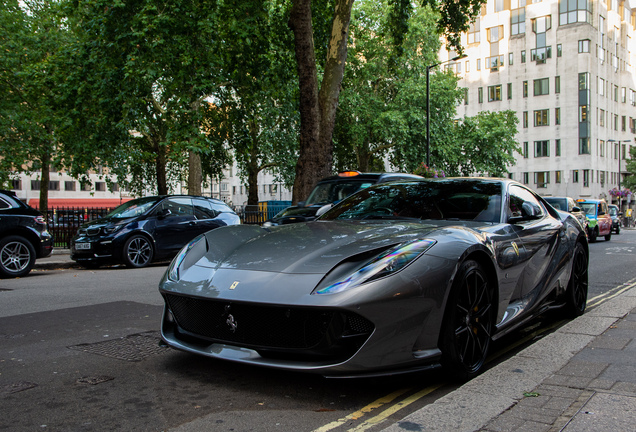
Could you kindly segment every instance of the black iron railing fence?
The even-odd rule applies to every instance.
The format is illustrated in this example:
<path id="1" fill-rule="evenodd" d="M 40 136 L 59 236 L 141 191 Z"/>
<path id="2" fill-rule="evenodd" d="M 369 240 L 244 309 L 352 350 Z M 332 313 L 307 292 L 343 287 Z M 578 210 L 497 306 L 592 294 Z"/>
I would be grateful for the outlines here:
<path id="1" fill-rule="evenodd" d="M 54 247 L 61 248 L 66 248 L 70 247 L 70 241 L 77 232 L 81 225 L 92 220 L 100 218 L 109 213 L 113 209 L 109 208 L 67 207 L 56 207 L 49 209 L 46 213 L 49 229 L 54 238 Z M 268 219 L 272 218 L 280 211 L 287 207 L 286 205 L 268 205 L 261 204 L 257 205 L 234 206 L 234 209 L 241 219 L 242 223 L 247 224 L 255 224 L 260 225 Z"/>

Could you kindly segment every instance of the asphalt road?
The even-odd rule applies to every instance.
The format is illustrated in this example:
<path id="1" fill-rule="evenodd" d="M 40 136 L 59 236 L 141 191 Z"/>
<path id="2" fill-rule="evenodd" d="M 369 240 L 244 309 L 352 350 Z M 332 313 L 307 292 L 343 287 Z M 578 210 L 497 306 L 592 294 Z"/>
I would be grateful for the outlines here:
<path id="1" fill-rule="evenodd" d="M 211 360 L 157 346 L 162 301 L 157 291 L 157 284 L 166 267 L 162 265 L 144 269 L 55 270 L 34 272 L 26 278 L 0 281 L 0 395 L 3 414 L 0 418 L 0 430 L 21 431 L 168 430 L 204 417 L 219 431 L 377 431 L 452 390 L 454 386 L 438 373 L 420 374 L 388 379 L 346 380 L 328 380 L 320 377 L 267 370 Z M 615 294 L 627 283 L 636 279 L 633 249 L 636 245 L 636 231 L 623 231 L 608 242 L 602 240 L 590 245 L 590 305 L 594 305 Z M 529 343 L 558 322 L 539 323 L 520 335 Z"/>

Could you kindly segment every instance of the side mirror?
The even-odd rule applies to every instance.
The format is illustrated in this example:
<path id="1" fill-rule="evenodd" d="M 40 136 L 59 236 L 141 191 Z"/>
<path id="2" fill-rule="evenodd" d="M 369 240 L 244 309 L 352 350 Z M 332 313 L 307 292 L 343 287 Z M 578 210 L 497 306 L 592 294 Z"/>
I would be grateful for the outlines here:
<path id="1" fill-rule="evenodd" d="M 529 202 L 524 202 L 521 207 L 521 211 L 518 211 L 508 218 L 509 223 L 517 223 L 531 220 L 535 220 L 541 218 L 541 212 L 539 208 L 535 205 Z"/>
<path id="2" fill-rule="evenodd" d="M 333 206 L 333 204 L 329 204 L 322 206 L 316 213 L 316 217 L 318 217 L 322 215 L 332 208 Z"/>
<path id="3" fill-rule="evenodd" d="M 574 206 L 571 211 L 574 212 L 580 212 L 581 210 L 581 208 L 576 206 Z"/>

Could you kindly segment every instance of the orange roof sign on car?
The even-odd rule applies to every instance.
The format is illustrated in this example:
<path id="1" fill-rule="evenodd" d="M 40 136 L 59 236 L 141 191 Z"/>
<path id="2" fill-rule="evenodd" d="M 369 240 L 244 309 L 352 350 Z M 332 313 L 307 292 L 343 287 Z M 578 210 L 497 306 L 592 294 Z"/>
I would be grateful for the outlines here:
<path id="1" fill-rule="evenodd" d="M 357 171 L 343 171 L 338 174 L 339 177 L 352 177 L 360 175 L 361 173 Z"/>

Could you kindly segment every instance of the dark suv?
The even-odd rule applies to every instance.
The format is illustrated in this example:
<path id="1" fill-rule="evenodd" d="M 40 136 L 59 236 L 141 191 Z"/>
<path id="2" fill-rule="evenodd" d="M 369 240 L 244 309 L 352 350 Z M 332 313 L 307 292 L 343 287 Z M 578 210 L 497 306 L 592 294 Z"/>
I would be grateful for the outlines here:
<path id="1" fill-rule="evenodd" d="M 173 196 L 153 196 L 135 199 L 123 204 L 101 219 L 94 220 L 83 225 L 71 242 L 71 258 L 84 267 L 97 267 L 102 264 L 113 263 L 123 263 L 130 267 L 145 267 L 154 260 L 168 259 L 177 254 L 180 249 L 196 236 L 212 229 L 228 225 L 240 224 L 240 219 L 232 209 L 220 200 L 197 196 L 177 195 Z"/>
<path id="2" fill-rule="evenodd" d="M 41 213 L 27 205 L 18 199 L 15 193 L 10 191 L 0 190 L 0 277 L 21 277 L 27 275 L 33 267 L 36 259 L 50 255 L 53 247 L 52 237 L 47 228 L 47 224 Z"/>
<path id="3" fill-rule="evenodd" d="M 265 222 L 263 226 L 270 226 L 310 221 L 314 220 L 319 209 L 328 204 L 334 204 L 340 201 L 358 191 L 377 183 L 384 183 L 392 181 L 403 180 L 421 179 L 422 177 L 417 175 L 404 173 L 361 173 L 357 171 L 346 171 L 333 176 L 320 180 L 310 194 L 306 201 L 298 203 L 298 205 L 286 208 L 271 219 Z"/>

